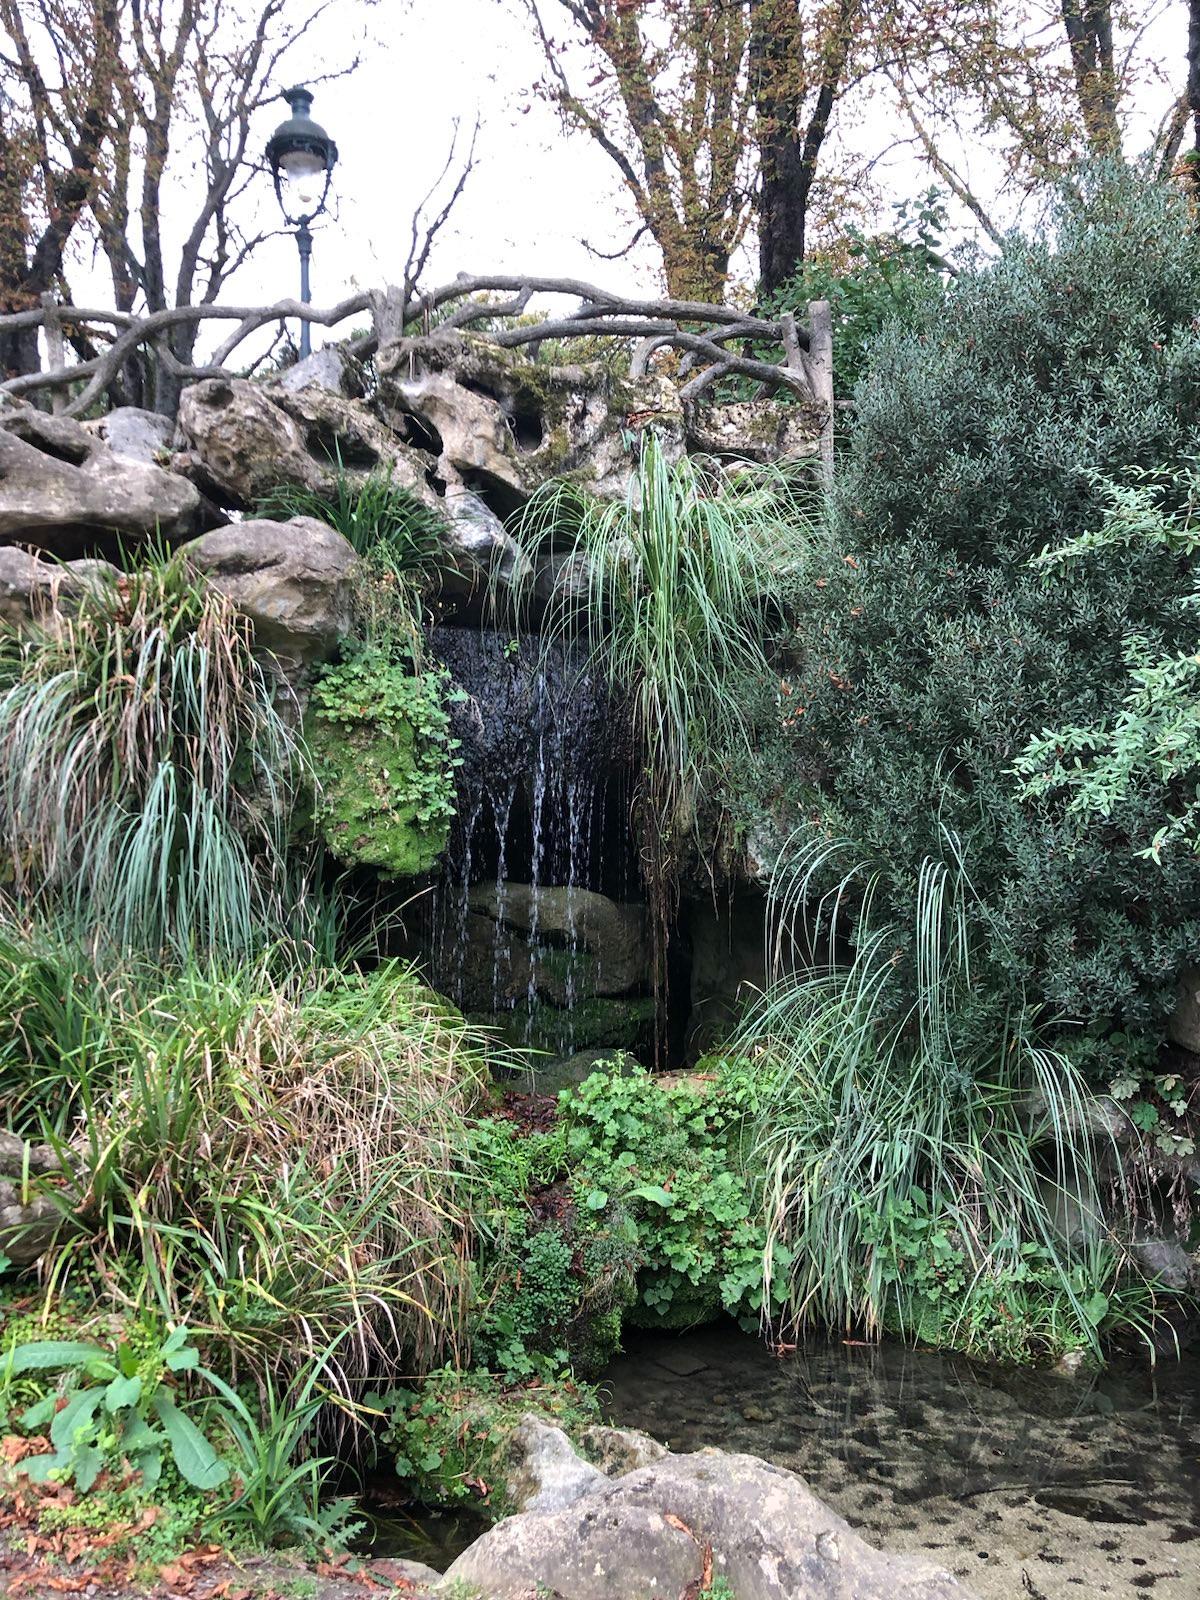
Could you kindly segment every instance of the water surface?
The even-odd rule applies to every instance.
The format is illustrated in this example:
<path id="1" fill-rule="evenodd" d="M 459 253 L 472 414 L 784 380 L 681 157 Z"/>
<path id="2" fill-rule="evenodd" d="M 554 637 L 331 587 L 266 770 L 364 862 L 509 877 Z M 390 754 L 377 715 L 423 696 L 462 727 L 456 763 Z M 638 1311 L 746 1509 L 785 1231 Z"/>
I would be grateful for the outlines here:
<path id="1" fill-rule="evenodd" d="M 753 1453 L 801 1473 L 820 1496 L 872 1542 L 896 1550 L 929 1553 L 985 1599 L 1077 1600 L 1084 1595 L 1200 1600 L 1200 1352 L 1085 1377 L 986 1369 L 960 1358 L 893 1347 L 815 1342 L 782 1359 L 731 1326 L 716 1326 L 679 1337 L 630 1334 L 625 1353 L 605 1373 L 608 1414 L 618 1424 L 643 1428 L 677 1451 L 710 1446 Z"/>

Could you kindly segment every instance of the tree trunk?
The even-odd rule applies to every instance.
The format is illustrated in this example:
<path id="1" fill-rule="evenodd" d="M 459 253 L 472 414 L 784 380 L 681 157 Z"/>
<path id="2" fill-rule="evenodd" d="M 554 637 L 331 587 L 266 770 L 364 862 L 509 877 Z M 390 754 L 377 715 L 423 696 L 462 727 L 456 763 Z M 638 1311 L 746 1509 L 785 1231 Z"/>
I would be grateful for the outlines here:
<path id="1" fill-rule="evenodd" d="M 1194 192 L 1200 194 L 1200 0 L 1189 0 L 1189 23 L 1187 53 L 1187 103 L 1193 119 L 1193 154 L 1191 168 L 1191 180 Z"/>

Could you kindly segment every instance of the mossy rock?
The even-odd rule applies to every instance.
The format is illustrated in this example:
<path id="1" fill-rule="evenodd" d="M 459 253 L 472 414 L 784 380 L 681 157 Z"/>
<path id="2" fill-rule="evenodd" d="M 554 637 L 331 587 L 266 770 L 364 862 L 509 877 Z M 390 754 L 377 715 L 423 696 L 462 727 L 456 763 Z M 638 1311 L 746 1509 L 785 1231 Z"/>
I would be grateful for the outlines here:
<path id="1" fill-rule="evenodd" d="M 315 819 L 328 849 L 342 864 L 374 867 L 387 880 L 414 877 L 430 871 L 445 848 L 454 811 L 454 742 L 450 737 L 443 674 L 419 673 L 376 650 L 365 650 L 324 674 L 314 689 L 304 728 L 319 783 Z"/>
<path id="2" fill-rule="evenodd" d="M 637 1054 L 653 1044 L 655 1002 L 651 996 L 635 997 L 591 997 L 579 999 L 572 1008 L 559 1008 L 541 1002 L 531 1009 L 497 1014 L 482 1019 L 499 1028 L 506 1041 L 517 1047 L 542 1052 L 559 1058 L 591 1050 Z"/>

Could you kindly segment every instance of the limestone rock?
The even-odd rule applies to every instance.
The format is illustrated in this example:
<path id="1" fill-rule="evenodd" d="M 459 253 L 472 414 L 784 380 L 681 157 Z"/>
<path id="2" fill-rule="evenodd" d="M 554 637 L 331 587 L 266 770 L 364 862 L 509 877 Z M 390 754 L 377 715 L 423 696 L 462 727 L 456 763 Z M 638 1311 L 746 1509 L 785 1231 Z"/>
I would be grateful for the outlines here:
<path id="1" fill-rule="evenodd" d="M 96 550 L 159 539 L 172 543 L 190 537 L 213 520 L 195 485 L 152 463 L 117 454 L 78 423 L 21 406 L 0 413 L 0 543 L 19 543 L 45 550 L 65 560 Z"/>
<path id="2" fill-rule="evenodd" d="M 87 589 L 119 578 L 119 569 L 104 561 L 87 558 L 65 563 L 50 561 L 18 546 L 0 547 L 0 623 L 21 629 L 33 621 L 46 622 L 56 613 L 69 614 L 74 601 Z"/>
<path id="3" fill-rule="evenodd" d="M 669 1452 L 660 1442 L 641 1430 L 596 1424 L 589 1426 L 580 1431 L 578 1438 L 586 1457 L 608 1477 L 616 1478 L 663 1459 Z"/>
<path id="4" fill-rule="evenodd" d="M 87 432 L 107 445 L 115 454 L 131 459 L 158 465 L 161 458 L 169 449 L 174 430 L 172 420 L 158 413 L 135 407 L 119 407 L 97 419 L 83 422 L 82 426 Z"/>
<path id="5" fill-rule="evenodd" d="M 554 1512 L 564 1509 L 607 1482 L 604 1474 L 577 1455 L 564 1430 L 527 1414 L 515 1431 L 510 1442 L 511 1471 L 507 1482 L 506 1499 L 519 1511 Z"/>
<path id="6" fill-rule="evenodd" d="M 1166 1236 L 1155 1236 L 1134 1241 L 1128 1248 L 1131 1256 L 1141 1271 L 1149 1278 L 1158 1282 L 1169 1290 L 1185 1293 L 1194 1288 L 1200 1278 L 1200 1267 L 1178 1238 Z"/>
<path id="7" fill-rule="evenodd" d="M 30 1145 L 18 1135 L 0 1131 L 0 1255 L 7 1256 L 17 1268 L 32 1265 L 51 1246 L 66 1220 L 63 1208 L 37 1183 L 39 1178 L 68 1178 L 72 1175 L 62 1164 L 52 1146 Z"/>
<path id="8" fill-rule="evenodd" d="M 722 1576 L 739 1600 L 969 1600 L 968 1594 L 952 1576 L 921 1560 L 876 1551 L 813 1494 L 802 1477 L 747 1455 L 708 1450 L 689 1455 L 670 1455 L 590 1491 L 564 1509 L 547 1513 L 526 1510 L 489 1530 L 450 1566 L 444 1584 L 474 1585 L 492 1600 L 518 1600 L 542 1586 L 566 1600 L 628 1600 L 647 1595 L 677 1596 L 700 1583 L 709 1549 L 714 1576 Z"/>
<path id="9" fill-rule="evenodd" d="M 319 348 L 306 358 L 282 370 L 271 380 L 274 387 L 293 393 L 309 387 L 320 388 L 351 397 L 359 397 L 365 392 L 366 382 L 362 366 L 342 343 L 330 343 Z"/>
<path id="10" fill-rule="evenodd" d="M 442 507 L 447 523 L 442 543 L 445 556 L 440 575 L 441 588 L 445 594 L 464 598 L 488 589 L 512 590 L 525 583 L 530 570 L 529 560 L 502 522 L 479 495 L 461 485 L 451 483 L 447 487 Z"/>
<path id="11" fill-rule="evenodd" d="M 302 427 L 261 386 L 248 380 L 219 378 L 200 381 L 183 390 L 178 413 L 178 435 L 184 447 L 176 457 L 175 466 L 223 504 L 245 509 L 280 486 L 296 486 L 319 491 L 329 485 L 330 469 L 319 465 L 309 453 Z"/>
<path id="12" fill-rule="evenodd" d="M 347 540 L 335 530 L 313 518 L 298 517 L 282 523 L 265 520 L 247 520 L 216 529 L 185 547 L 188 556 L 254 625 L 256 642 L 276 655 L 285 667 L 328 659 L 351 626 L 351 577 L 357 557 Z"/>
<path id="13" fill-rule="evenodd" d="M 820 416 L 805 405 L 785 405 L 770 399 L 719 404 L 698 403 L 687 409 L 688 442 L 704 453 L 732 459 L 766 464 L 783 460 L 815 457 L 819 452 Z"/>
<path id="14" fill-rule="evenodd" d="M 483 493 L 494 510 L 505 516 L 520 509 L 536 489 L 553 478 L 567 477 L 600 498 L 623 498 L 630 490 L 639 435 L 653 425 L 669 457 L 681 457 L 685 448 L 682 410 L 674 384 L 656 375 L 633 381 L 618 379 L 604 362 L 550 367 L 503 349 L 478 336 L 445 329 L 420 339 L 403 339 L 382 346 L 377 358 L 382 400 L 410 419 L 412 433 L 438 455 L 438 472 L 446 483 L 460 482 Z"/>

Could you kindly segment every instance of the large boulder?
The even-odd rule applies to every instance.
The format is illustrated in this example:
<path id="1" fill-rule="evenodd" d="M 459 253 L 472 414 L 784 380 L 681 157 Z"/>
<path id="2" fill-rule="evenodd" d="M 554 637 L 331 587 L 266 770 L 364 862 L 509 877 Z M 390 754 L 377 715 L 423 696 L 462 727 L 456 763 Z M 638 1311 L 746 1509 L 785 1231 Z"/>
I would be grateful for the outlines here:
<path id="1" fill-rule="evenodd" d="M 876 1551 L 812 1492 L 803 1478 L 748 1455 L 706 1450 L 690 1455 L 669 1455 L 611 1481 L 590 1473 L 566 1473 L 560 1448 L 540 1454 L 559 1473 L 560 1494 L 541 1482 L 533 1497 L 540 1504 L 570 1496 L 564 1508 L 547 1511 L 528 1510 L 496 1524 L 459 1557 L 446 1572 L 442 1587 L 476 1589 L 493 1600 L 513 1600 L 548 1591 L 565 1600 L 641 1600 L 644 1596 L 693 1594 L 720 1575 L 739 1600 L 970 1600 L 955 1578 L 923 1560 Z"/>
<path id="2" fill-rule="evenodd" d="M 185 547 L 188 558 L 254 625 L 256 643 L 275 654 L 285 670 L 330 658 L 351 625 L 352 577 L 357 558 L 347 539 L 326 524 L 310 517 L 297 517 L 285 522 L 247 519 L 212 531 Z"/>
<path id="3" fill-rule="evenodd" d="M 381 403 L 394 408 L 398 426 L 407 418 L 410 436 L 437 455 L 440 479 L 477 489 L 502 517 L 520 510 L 537 488 L 554 478 L 567 478 L 597 497 L 622 499 L 628 494 L 636 467 L 638 438 L 652 426 L 670 456 L 681 457 L 685 447 L 683 412 L 676 387 L 664 378 L 621 379 L 603 361 L 553 367 L 503 349 L 479 336 L 445 329 L 418 339 L 402 339 L 384 345 L 377 355 Z"/>
<path id="4" fill-rule="evenodd" d="M 0 413 L 0 545 L 17 543 L 47 551 L 63 559 L 154 541 L 177 542 L 191 537 L 213 520 L 196 486 L 151 462 L 115 452 L 75 421 L 17 406 Z"/>
<path id="5" fill-rule="evenodd" d="M 264 387 L 248 380 L 219 378 L 201 381 L 186 388 L 181 396 L 177 426 L 181 448 L 174 465 L 220 503 L 246 510 L 281 486 L 299 487 L 319 492 L 329 487 L 332 470 L 328 461 L 320 465 L 309 452 L 303 427 L 272 399 Z"/>
<path id="6" fill-rule="evenodd" d="M 18 1135 L 0 1131 L 0 1256 L 6 1256 L 17 1268 L 32 1265 L 52 1244 L 66 1221 L 67 1213 L 52 1193 L 71 1181 L 72 1175 L 51 1146 L 29 1144 Z"/>

